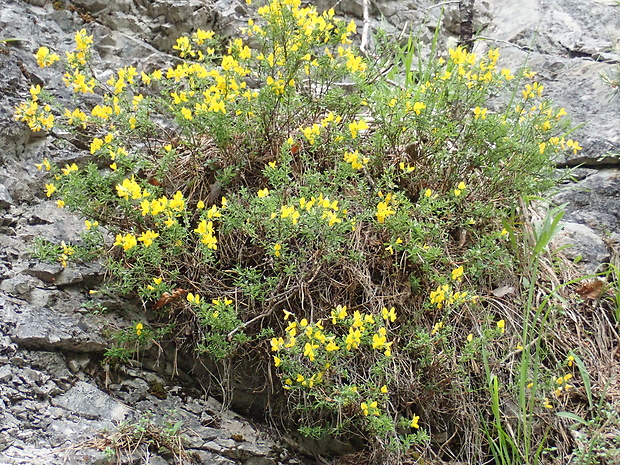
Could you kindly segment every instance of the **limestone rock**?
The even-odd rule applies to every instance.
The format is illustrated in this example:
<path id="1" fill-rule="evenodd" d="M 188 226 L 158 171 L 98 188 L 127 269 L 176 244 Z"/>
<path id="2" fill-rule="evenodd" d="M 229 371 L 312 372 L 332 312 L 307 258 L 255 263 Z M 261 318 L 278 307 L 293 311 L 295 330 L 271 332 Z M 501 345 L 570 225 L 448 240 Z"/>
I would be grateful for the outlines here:
<path id="1" fill-rule="evenodd" d="M 79 415 L 91 419 L 104 419 L 118 422 L 124 420 L 129 412 L 129 407 L 125 406 L 91 384 L 84 382 L 79 382 L 64 394 L 54 399 L 52 405 L 66 409 Z"/>
<path id="2" fill-rule="evenodd" d="M 565 219 L 586 225 L 600 234 L 605 232 L 611 239 L 620 240 L 620 171 L 616 169 L 601 169 L 579 181 L 568 185 L 565 189 L 555 196 L 553 200 L 559 204 L 567 203 Z"/>
<path id="3" fill-rule="evenodd" d="M 567 222 L 563 224 L 563 228 L 552 241 L 555 248 L 560 249 L 563 255 L 581 265 L 586 274 L 591 274 L 602 271 L 603 264 L 608 263 L 610 258 L 609 252 L 605 244 L 595 231 L 583 224 Z"/>
<path id="4" fill-rule="evenodd" d="M 10 325 L 9 335 L 13 341 L 23 347 L 50 350 L 70 350 L 78 352 L 102 352 L 108 347 L 108 343 L 100 334 L 101 322 L 96 316 L 67 313 L 62 313 L 57 310 L 49 308 L 39 308 L 0 296 L 0 312 L 2 319 Z"/>

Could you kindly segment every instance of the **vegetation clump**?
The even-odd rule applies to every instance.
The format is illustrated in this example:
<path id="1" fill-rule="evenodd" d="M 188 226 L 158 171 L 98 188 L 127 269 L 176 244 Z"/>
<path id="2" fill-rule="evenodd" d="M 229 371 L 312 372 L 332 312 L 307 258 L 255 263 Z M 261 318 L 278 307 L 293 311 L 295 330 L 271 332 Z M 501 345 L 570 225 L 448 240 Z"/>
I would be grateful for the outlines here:
<path id="1" fill-rule="evenodd" d="M 553 289 L 545 301 L 512 289 L 513 304 L 488 292 L 503 285 L 519 287 L 518 272 L 528 276 L 531 291 L 539 277 L 537 264 L 562 215 L 551 216 L 536 229 L 534 251 L 523 247 L 523 200 L 553 186 L 553 158 L 582 148 L 567 136 L 566 112 L 545 100 L 535 73 L 498 67 L 499 51 L 477 54 L 458 48 L 416 62 L 414 41 L 382 59 L 367 59 L 351 43 L 356 24 L 337 19 L 332 9 L 321 13 L 294 0 L 273 0 L 258 9 L 258 17 L 223 47 L 213 32 L 200 30 L 178 39 L 175 47 L 183 61 L 166 69 L 120 68 L 104 82 L 94 70 L 93 38 L 84 29 L 75 33 L 76 50 L 66 54 L 64 82 L 76 94 L 97 94 L 98 105 L 62 105 L 37 84 L 15 114 L 33 130 L 69 131 L 91 149 L 89 163 L 57 166 L 44 159 L 37 167 L 50 173 L 45 196 L 85 217 L 84 244 L 41 245 L 41 249 L 65 266 L 77 257 L 104 256 L 112 277 L 107 290 L 140 297 L 160 320 L 137 322 L 123 333 L 122 341 L 143 343 L 166 334 L 190 339 L 197 350 L 214 360 L 253 358 L 287 399 L 278 416 L 292 418 L 302 433 L 312 437 L 333 436 L 363 438 L 377 463 L 401 463 L 414 456 L 464 459 L 473 464 L 494 456 L 499 463 L 534 463 L 543 453 L 563 455 L 546 448 L 554 434 L 548 413 L 569 401 L 576 355 L 562 347 L 552 352 L 547 328 L 558 309 Z M 40 66 L 55 66 L 61 57 L 45 46 L 35 54 Z M 518 412 L 507 416 L 503 398 L 510 398 Z M 117 346 L 110 354 L 132 355 Z"/>

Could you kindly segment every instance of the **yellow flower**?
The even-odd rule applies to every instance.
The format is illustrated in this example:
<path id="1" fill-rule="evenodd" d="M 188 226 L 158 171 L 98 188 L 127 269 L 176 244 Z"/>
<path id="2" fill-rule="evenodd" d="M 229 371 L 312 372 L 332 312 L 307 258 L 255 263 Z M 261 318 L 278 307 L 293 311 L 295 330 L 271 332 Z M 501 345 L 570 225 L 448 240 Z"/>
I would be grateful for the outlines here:
<path id="1" fill-rule="evenodd" d="M 207 212 L 207 217 L 208 219 L 217 218 L 221 217 L 221 214 L 218 209 L 216 205 L 212 205 L 212 206 Z"/>
<path id="2" fill-rule="evenodd" d="M 81 29 L 81 30 L 76 32 L 75 36 L 76 48 L 77 51 L 87 51 L 89 47 L 93 44 L 93 36 L 88 35 L 85 29 Z"/>
<path id="3" fill-rule="evenodd" d="M 282 362 L 280 358 L 276 356 L 273 356 L 274 362 L 275 367 L 279 367 L 280 366 Z"/>
<path id="4" fill-rule="evenodd" d="M 55 185 L 50 183 L 45 185 L 46 191 L 46 196 L 49 197 L 56 191 L 56 189 Z"/>
<path id="5" fill-rule="evenodd" d="M 337 305 L 336 309 L 331 311 L 332 324 L 336 324 L 337 320 L 342 320 L 346 318 L 347 314 L 347 307 L 345 306 Z"/>
<path id="6" fill-rule="evenodd" d="M 87 230 L 92 230 L 90 229 L 95 228 L 100 224 L 96 221 L 92 222 L 88 220 L 85 220 L 85 226 Z"/>
<path id="7" fill-rule="evenodd" d="M 58 55 L 54 53 L 50 53 L 49 47 L 40 47 L 35 55 L 38 65 L 42 68 L 49 66 L 60 59 Z"/>
<path id="8" fill-rule="evenodd" d="M 471 332 L 467 337 L 467 341 L 470 342 L 473 340 L 473 335 Z"/>
<path id="9" fill-rule="evenodd" d="M 269 195 L 269 191 L 268 188 L 264 188 L 264 189 L 259 190 L 257 194 L 259 198 L 263 198 L 268 196 Z"/>
<path id="10" fill-rule="evenodd" d="M 388 310 L 385 306 L 382 309 L 382 318 L 387 321 L 393 322 L 395 321 L 397 316 L 396 315 L 395 309 L 396 308 L 392 307 Z"/>
<path id="11" fill-rule="evenodd" d="M 183 211 L 185 207 L 185 203 L 182 192 L 181 191 L 177 191 L 169 202 L 168 206 L 171 210 L 180 211 L 178 212 Z"/>
<path id="12" fill-rule="evenodd" d="M 35 164 L 35 165 L 39 171 L 40 171 L 44 166 L 46 171 L 50 171 L 51 170 L 51 166 L 47 158 L 46 158 L 39 164 Z"/>
<path id="13" fill-rule="evenodd" d="M 187 301 L 196 305 L 199 305 L 200 301 L 200 295 L 198 294 L 194 294 L 190 292 L 191 293 L 188 293 L 186 297 Z"/>
<path id="14" fill-rule="evenodd" d="M 300 214 L 296 209 L 294 206 L 290 206 L 284 205 L 281 208 L 281 218 L 285 218 L 290 217 L 293 225 L 297 224 Z"/>
<path id="15" fill-rule="evenodd" d="M 276 243 L 273 248 L 274 248 L 274 253 L 276 257 L 279 257 L 281 253 L 280 252 L 282 247 L 281 244 L 277 243 Z"/>
<path id="16" fill-rule="evenodd" d="M 577 141 L 570 140 L 566 141 L 566 147 L 572 148 L 573 152 L 573 154 L 577 154 L 578 151 L 582 150 L 582 148 Z"/>
<path id="17" fill-rule="evenodd" d="M 356 138 L 359 132 L 363 130 L 368 129 L 368 125 L 364 120 L 360 120 L 358 121 L 349 123 L 349 128 L 352 138 Z"/>
<path id="18" fill-rule="evenodd" d="M 378 334 L 374 334 L 373 336 L 372 343 L 372 348 L 375 349 L 379 349 L 383 348 L 386 344 L 387 340 L 386 336 Z"/>
<path id="19" fill-rule="evenodd" d="M 327 345 L 326 345 L 325 349 L 327 352 L 336 351 L 340 349 L 340 347 L 332 340 L 331 339 Z"/>
<path id="20" fill-rule="evenodd" d="M 357 329 L 349 328 L 349 333 L 346 338 L 345 341 L 346 346 L 347 350 L 355 349 L 358 348 L 361 343 L 361 333 L 359 329 Z"/>
<path id="21" fill-rule="evenodd" d="M 159 277 L 160 278 L 153 278 L 153 282 L 157 285 L 159 285 L 163 282 L 163 278 Z"/>
<path id="22" fill-rule="evenodd" d="M 97 105 L 91 110 L 91 114 L 96 117 L 106 120 L 111 116 L 113 112 L 112 108 L 108 106 L 103 106 Z"/>
<path id="23" fill-rule="evenodd" d="M 377 221 L 382 224 L 384 223 L 386 218 L 392 215 L 396 215 L 396 212 L 389 204 L 391 197 L 389 193 L 383 202 L 379 202 L 377 205 L 377 211 L 376 213 Z"/>
<path id="24" fill-rule="evenodd" d="M 383 385 L 380 390 L 383 393 L 388 393 L 388 389 L 386 385 Z"/>
<path id="25" fill-rule="evenodd" d="M 356 150 L 353 152 L 345 152 L 343 157 L 345 162 L 350 163 L 353 169 L 360 169 L 369 162 L 369 158 L 367 157 L 360 158 L 360 153 Z"/>
<path id="26" fill-rule="evenodd" d="M 420 115 L 421 111 L 426 108 L 426 105 L 422 102 L 415 102 L 413 106 L 413 111 L 418 115 Z"/>
<path id="27" fill-rule="evenodd" d="M 480 119 L 485 120 L 488 109 L 486 108 L 476 107 L 473 111 L 475 120 L 476 119 Z"/>
<path id="28" fill-rule="evenodd" d="M 147 197 L 151 194 L 145 190 L 143 191 L 132 175 L 132 179 L 124 179 L 122 183 L 116 186 L 118 196 L 127 200 L 131 197 L 133 199 L 139 199 L 145 197 Z"/>
<path id="29" fill-rule="evenodd" d="M 569 355 L 567 358 L 567 365 L 570 367 L 572 367 L 575 360 L 574 356 L 573 355 Z"/>
<path id="30" fill-rule="evenodd" d="M 93 154 L 97 151 L 102 147 L 104 142 L 103 140 L 98 138 L 94 138 L 90 145 L 90 153 Z"/>
<path id="31" fill-rule="evenodd" d="M 406 166 L 404 162 L 400 162 L 399 164 L 400 170 L 406 173 L 409 173 L 415 170 L 415 167 L 410 166 L 408 163 Z"/>
<path id="32" fill-rule="evenodd" d="M 192 120 L 193 119 L 192 112 L 190 109 L 184 107 L 180 109 L 183 117 L 188 120 Z"/>
<path id="33" fill-rule="evenodd" d="M 304 351 L 303 355 L 308 357 L 310 361 L 314 361 L 315 359 L 315 354 L 314 349 L 319 348 L 319 345 L 315 344 L 311 344 L 310 342 L 306 343 L 304 347 Z"/>
<path id="34" fill-rule="evenodd" d="M 413 418 L 410 423 L 410 427 L 417 429 L 419 429 L 419 421 L 420 417 L 419 416 L 414 414 L 413 417 Z"/>
<path id="35" fill-rule="evenodd" d="M 463 276 L 464 270 L 463 266 L 460 266 L 453 270 L 452 269 L 451 275 L 452 279 L 456 281 L 461 281 Z"/>
<path id="36" fill-rule="evenodd" d="M 430 198 L 432 195 L 432 190 L 430 189 L 426 189 L 425 193 L 425 197 Z"/>
<path id="37" fill-rule="evenodd" d="M 139 238 L 137 240 L 143 242 L 144 246 L 148 247 L 153 243 L 153 239 L 159 237 L 159 234 L 153 231 L 149 230 L 143 232 Z"/>
<path id="38" fill-rule="evenodd" d="M 285 330 L 290 337 L 295 337 L 297 333 L 297 323 L 295 322 L 290 322 L 286 329 Z"/>
<path id="39" fill-rule="evenodd" d="M 505 332 L 505 320 L 501 319 L 503 320 L 498 321 L 497 324 L 497 328 L 500 329 L 502 334 Z"/>
<path id="40" fill-rule="evenodd" d="M 114 246 L 118 246 L 118 245 L 122 246 L 125 251 L 129 250 L 137 245 L 137 240 L 133 234 L 128 233 L 123 236 L 122 234 L 117 234 L 115 239 Z"/>
<path id="41" fill-rule="evenodd" d="M 135 327 L 136 335 L 140 336 L 142 333 L 143 328 L 143 324 L 139 322 L 140 323 L 137 323 Z"/>
<path id="42" fill-rule="evenodd" d="M 461 181 L 458 185 L 456 189 L 454 189 L 454 194 L 455 196 L 459 196 L 466 187 L 465 183 Z"/>
<path id="43" fill-rule="evenodd" d="M 309 127 L 301 128 L 301 132 L 311 145 L 313 145 L 316 139 L 320 134 L 320 126 L 317 124 L 313 124 L 313 126 Z"/>
<path id="44" fill-rule="evenodd" d="M 501 72 L 501 76 L 504 77 L 505 80 L 510 80 L 514 79 L 514 76 L 512 75 L 510 70 L 506 68 L 502 68 Z"/>
<path id="45" fill-rule="evenodd" d="M 56 202 L 57 207 L 59 208 L 63 208 L 65 206 L 65 202 L 61 199 L 58 199 Z"/>
<path id="46" fill-rule="evenodd" d="M 377 416 L 379 415 L 379 411 L 377 407 L 378 405 L 377 401 L 374 401 L 369 404 L 365 403 L 367 402 L 362 402 L 360 406 L 364 415 L 367 416 L 372 413 L 373 415 Z"/>
<path id="47" fill-rule="evenodd" d="M 270 342 L 272 350 L 273 351 L 278 351 L 283 347 L 284 343 L 284 342 L 283 338 L 274 338 L 276 337 L 272 338 Z"/>
<path id="48" fill-rule="evenodd" d="M 439 322 L 435 324 L 432 331 L 431 330 L 431 335 L 435 335 L 436 334 L 443 329 L 444 325 L 444 323 L 443 322 Z"/>
<path id="49" fill-rule="evenodd" d="M 69 175 L 71 172 L 78 171 L 78 166 L 74 163 L 70 165 L 68 164 L 64 166 L 66 167 L 61 169 L 63 175 Z"/>

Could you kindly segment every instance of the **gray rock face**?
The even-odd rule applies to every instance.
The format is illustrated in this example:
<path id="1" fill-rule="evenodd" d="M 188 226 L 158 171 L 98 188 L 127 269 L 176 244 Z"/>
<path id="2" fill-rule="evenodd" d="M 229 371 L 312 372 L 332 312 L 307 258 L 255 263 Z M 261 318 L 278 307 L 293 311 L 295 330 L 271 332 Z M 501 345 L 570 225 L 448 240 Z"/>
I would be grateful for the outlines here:
<path id="1" fill-rule="evenodd" d="M 563 255 L 581 265 L 585 274 L 592 274 L 602 270 L 601 267 L 608 263 L 611 257 L 606 245 L 593 229 L 583 224 L 567 222 L 563 225 L 562 231 L 554 238 L 554 247 L 562 250 Z"/>
<path id="2" fill-rule="evenodd" d="M 487 2 L 477 2 L 473 18 L 478 18 L 479 41 L 476 48 L 482 52 L 488 47 L 499 47 L 501 52 L 500 64 L 513 69 L 524 64 L 538 73 L 537 79 L 545 86 L 545 93 L 557 107 L 565 107 L 575 125 L 583 125 L 567 137 L 578 140 L 584 149 L 564 160 L 558 160 L 558 166 L 582 166 L 594 169 L 582 172 L 583 178 L 569 185 L 552 200 L 559 204 L 568 203 L 565 219 L 569 221 L 557 244 L 567 245 L 574 239 L 574 246 L 566 253 L 583 256 L 584 273 L 590 272 L 610 257 L 609 248 L 618 243 L 620 231 L 620 206 L 618 174 L 620 147 L 620 98 L 611 99 L 612 91 L 602 80 L 601 75 L 615 72 L 620 61 L 620 6 L 612 0 L 539 0 L 511 1 L 491 0 Z M 387 17 L 387 21 L 398 30 L 404 15 L 414 22 L 417 17 L 437 18 L 438 11 L 433 11 L 429 2 L 416 2 L 416 6 Z M 458 32 L 458 4 L 446 5 L 446 21 L 442 28 L 449 33 L 441 37 L 447 41 Z"/>
<path id="3" fill-rule="evenodd" d="M 558 204 L 568 202 L 566 218 L 585 225 L 616 240 L 620 239 L 620 172 L 616 169 L 601 169 L 583 179 L 569 185 L 554 198 Z"/>
<path id="4" fill-rule="evenodd" d="M 0 310 L 3 320 L 11 328 L 8 332 L 9 337 L 16 343 L 25 348 L 51 350 L 68 350 L 76 352 L 103 352 L 109 344 L 100 334 L 102 320 L 92 315 L 82 315 L 74 313 L 60 313 L 58 309 L 44 308 L 38 308 L 13 299 L 0 297 Z"/>
<path id="5" fill-rule="evenodd" d="M 105 419 L 118 422 L 125 420 L 129 412 L 129 408 L 111 397 L 91 384 L 84 382 L 78 382 L 65 393 L 52 400 L 52 405 L 63 408 L 86 418 L 93 419 Z"/>

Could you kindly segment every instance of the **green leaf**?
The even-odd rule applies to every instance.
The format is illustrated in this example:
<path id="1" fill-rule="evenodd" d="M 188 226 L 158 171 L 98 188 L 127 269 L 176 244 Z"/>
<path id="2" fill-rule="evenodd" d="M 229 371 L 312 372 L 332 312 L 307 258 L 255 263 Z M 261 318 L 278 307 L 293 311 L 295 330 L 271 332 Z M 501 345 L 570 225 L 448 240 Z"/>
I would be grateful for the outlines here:
<path id="1" fill-rule="evenodd" d="M 588 425 L 588 422 L 581 417 L 571 412 L 563 411 L 555 413 L 558 417 L 567 418 L 575 421 L 576 422 L 584 425 Z"/>

